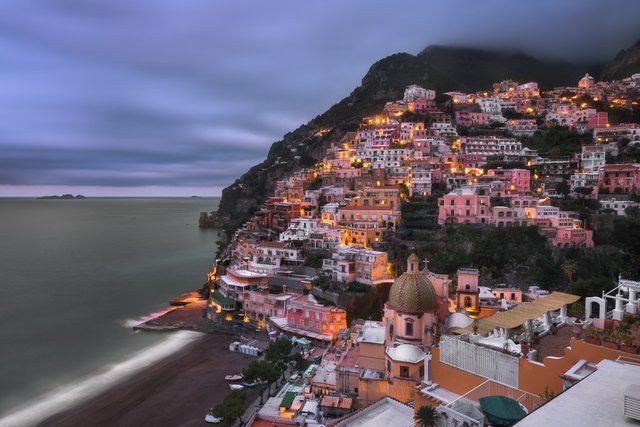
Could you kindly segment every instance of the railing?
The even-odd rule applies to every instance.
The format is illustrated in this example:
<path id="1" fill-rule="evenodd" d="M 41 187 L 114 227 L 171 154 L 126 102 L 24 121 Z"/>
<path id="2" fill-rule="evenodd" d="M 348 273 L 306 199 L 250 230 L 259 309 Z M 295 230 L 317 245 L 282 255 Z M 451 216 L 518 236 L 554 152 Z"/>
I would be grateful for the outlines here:
<path id="1" fill-rule="evenodd" d="M 449 336 L 443 336 L 439 344 L 440 350 L 440 362 L 454 367 L 514 388 L 518 388 L 518 358 L 501 352 L 483 347 Z"/>
<path id="2" fill-rule="evenodd" d="M 544 399 L 541 397 L 524 391 L 488 380 L 486 381 L 459 398 L 449 403 L 446 407 L 451 407 L 458 400 L 463 398 L 475 403 L 479 403 L 479 398 L 490 396 L 505 396 L 517 401 L 521 404 L 530 412 L 539 407 L 544 403 Z"/>

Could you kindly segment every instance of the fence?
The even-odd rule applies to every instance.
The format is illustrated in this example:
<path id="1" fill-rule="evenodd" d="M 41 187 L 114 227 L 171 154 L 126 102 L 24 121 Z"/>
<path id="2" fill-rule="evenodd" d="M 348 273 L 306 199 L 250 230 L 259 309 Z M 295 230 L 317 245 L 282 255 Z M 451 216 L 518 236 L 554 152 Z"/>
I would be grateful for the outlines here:
<path id="1" fill-rule="evenodd" d="M 440 350 L 440 362 L 451 366 L 497 382 L 516 389 L 518 388 L 518 358 L 516 357 L 470 343 L 466 342 L 459 338 L 448 336 L 443 336 L 439 344 Z"/>

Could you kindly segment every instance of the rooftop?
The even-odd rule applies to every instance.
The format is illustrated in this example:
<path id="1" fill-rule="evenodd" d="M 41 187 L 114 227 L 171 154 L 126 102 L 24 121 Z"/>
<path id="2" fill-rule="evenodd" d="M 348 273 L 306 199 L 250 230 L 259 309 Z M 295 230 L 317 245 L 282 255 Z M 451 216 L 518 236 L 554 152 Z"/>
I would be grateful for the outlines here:
<path id="1" fill-rule="evenodd" d="M 593 426 L 598 425 L 611 427 L 638 426 L 638 422 L 626 417 L 624 413 L 624 399 L 625 391 L 629 386 L 640 384 L 640 366 L 615 362 L 608 360 L 603 360 L 597 366 L 597 371 L 533 412 L 515 425 L 521 427 L 553 426 L 560 425 L 568 427 L 575 426 Z"/>
<path id="2" fill-rule="evenodd" d="M 369 406 L 362 409 L 351 415 L 347 416 L 332 426 L 339 427 L 353 426 L 366 427 L 391 426 L 406 426 L 413 425 L 414 409 L 391 398 L 386 397 Z"/>

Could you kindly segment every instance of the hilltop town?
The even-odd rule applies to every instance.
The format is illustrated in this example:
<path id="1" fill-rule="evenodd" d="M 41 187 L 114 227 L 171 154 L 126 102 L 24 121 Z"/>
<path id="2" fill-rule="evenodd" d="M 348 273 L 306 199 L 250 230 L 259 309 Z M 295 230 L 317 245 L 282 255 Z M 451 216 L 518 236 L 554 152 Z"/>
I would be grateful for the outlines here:
<path id="1" fill-rule="evenodd" d="M 592 256 L 616 245 L 611 239 L 594 238 L 594 226 L 603 230 L 612 218 L 640 218 L 640 73 L 615 81 L 597 81 L 587 73 L 575 86 L 542 90 L 536 82 L 501 81 L 478 93 L 440 92 L 415 85 L 407 86 L 403 98 L 386 104 L 378 114 L 361 118 L 359 128 L 328 144 L 321 161 L 295 171 L 277 182 L 274 193 L 230 239 L 209 277 L 207 317 L 214 322 L 240 322 L 268 332 L 272 342 L 291 341 L 301 371 L 263 405 L 251 411 L 249 425 L 409 425 L 425 416 L 448 420 L 443 425 L 483 426 L 486 420 L 496 423 L 489 398 L 507 397 L 519 404 L 521 425 L 541 425 L 552 416 L 556 400 L 586 399 L 603 386 L 595 377 L 627 384 L 637 371 L 640 324 L 637 320 L 640 284 L 633 266 L 619 270 L 594 293 L 587 287 L 571 290 L 581 256 Z M 485 265 L 461 265 L 467 257 L 440 272 L 427 256 L 424 243 L 439 233 L 481 233 L 496 229 L 538 242 L 554 257 L 566 257 L 553 288 L 542 283 L 496 282 L 490 277 L 517 277 L 494 272 L 493 276 L 484 273 Z M 584 420 L 612 412 L 567 414 Z M 523 248 L 520 255 L 534 257 L 535 248 Z M 300 160 L 297 147 L 290 147 L 292 159 Z M 326 128 L 313 135 L 320 139 L 332 129 Z"/>

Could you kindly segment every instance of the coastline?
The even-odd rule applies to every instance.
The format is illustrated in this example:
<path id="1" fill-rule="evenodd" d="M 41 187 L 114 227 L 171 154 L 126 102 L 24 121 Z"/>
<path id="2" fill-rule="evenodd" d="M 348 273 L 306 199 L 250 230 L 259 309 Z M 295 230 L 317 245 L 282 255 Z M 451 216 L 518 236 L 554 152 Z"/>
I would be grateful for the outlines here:
<path id="1" fill-rule="evenodd" d="M 243 354 L 230 352 L 227 347 L 233 338 L 208 334 L 198 338 L 174 353 L 154 363 L 77 406 L 46 418 L 36 425 L 40 427 L 47 426 L 142 426 L 146 425 L 163 426 L 194 426 L 207 425 L 203 420 L 209 409 L 223 400 L 230 390 L 224 376 L 235 372 L 239 372 L 255 358 Z M 251 394 L 247 400 L 252 401 Z"/>

